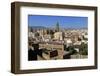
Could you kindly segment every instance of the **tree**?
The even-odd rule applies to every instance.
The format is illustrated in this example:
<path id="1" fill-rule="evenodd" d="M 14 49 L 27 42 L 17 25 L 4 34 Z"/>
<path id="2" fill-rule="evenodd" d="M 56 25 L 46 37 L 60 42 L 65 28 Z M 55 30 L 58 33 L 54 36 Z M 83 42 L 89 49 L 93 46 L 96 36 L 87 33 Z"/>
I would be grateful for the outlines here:
<path id="1" fill-rule="evenodd" d="M 88 55 L 88 48 L 87 44 L 83 43 L 81 43 L 79 50 L 81 51 L 79 53 L 82 55 Z"/>
<path id="2" fill-rule="evenodd" d="M 67 51 L 69 51 L 71 55 L 77 53 L 73 46 L 69 46 L 66 50 Z"/>

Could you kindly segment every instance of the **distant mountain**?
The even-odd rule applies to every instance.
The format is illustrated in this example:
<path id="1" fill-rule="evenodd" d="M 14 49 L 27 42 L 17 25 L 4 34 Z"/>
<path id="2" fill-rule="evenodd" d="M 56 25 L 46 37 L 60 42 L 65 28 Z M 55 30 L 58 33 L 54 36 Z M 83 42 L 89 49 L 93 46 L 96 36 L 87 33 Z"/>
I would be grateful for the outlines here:
<path id="1" fill-rule="evenodd" d="M 85 29 L 89 29 L 85 27 L 82 28 L 65 28 L 63 29 L 70 30 L 78 30 Z"/>
<path id="2" fill-rule="evenodd" d="M 56 29 L 52 27 L 39 26 L 29 26 L 29 28 L 36 29 Z M 78 30 L 85 29 L 89 29 L 85 27 L 84 27 L 72 28 L 74 27 L 70 28 L 68 27 L 64 28 L 60 27 L 60 29 L 71 30 Z"/>
<path id="3" fill-rule="evenodd" d="M 42 26 L 29 26 L 29 28 L 36 29 L 48 29 L 46 27 Z"/>

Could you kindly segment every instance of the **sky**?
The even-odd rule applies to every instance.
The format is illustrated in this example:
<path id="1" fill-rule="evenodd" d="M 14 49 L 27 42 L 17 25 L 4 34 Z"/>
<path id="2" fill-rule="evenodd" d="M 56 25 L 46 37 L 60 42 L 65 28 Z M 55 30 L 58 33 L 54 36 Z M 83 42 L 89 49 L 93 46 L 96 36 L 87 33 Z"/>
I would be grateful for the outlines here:
<path id="1" fill-rule="evenodd" d="M 69 16 L 57 16 L 43 15 L 28 15 L 28 25 L 31 26 L 38 26 L 51 27 L 51 28 L 55 27 L 55 26 L 57 23 L 58 22 L 60 27 L 63 28 L 77 28 L 75 29 L 80 28 L 87 28 L 88 24 L 88 17 L 83 17 Z"/>

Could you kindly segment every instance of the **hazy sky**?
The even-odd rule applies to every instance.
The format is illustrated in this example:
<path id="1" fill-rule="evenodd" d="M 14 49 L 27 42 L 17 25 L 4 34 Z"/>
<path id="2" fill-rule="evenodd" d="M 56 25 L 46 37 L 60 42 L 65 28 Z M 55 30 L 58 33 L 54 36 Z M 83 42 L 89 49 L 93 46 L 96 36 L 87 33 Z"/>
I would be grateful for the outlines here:
<path id="1" fill-rule="evenodd" d="M 28 18 L 28 25 L 31 26 L 40 26 L 51 27 L 55 27 L 56 23 L 58 22 L 61 28 L 87 28 L 88 22 L 88 17 L 82 17 L 68 16 L 57 16 L 43 15 L 29 15 Z"/>

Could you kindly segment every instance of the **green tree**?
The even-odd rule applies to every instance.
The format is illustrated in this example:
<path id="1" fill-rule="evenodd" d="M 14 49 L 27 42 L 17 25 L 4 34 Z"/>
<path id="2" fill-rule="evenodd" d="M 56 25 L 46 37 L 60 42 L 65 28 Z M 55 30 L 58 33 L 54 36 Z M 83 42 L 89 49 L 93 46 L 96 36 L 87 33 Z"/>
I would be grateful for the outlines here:
<path id="1" fill-rule="evenodd" d="M 77 53 L 73 46 L 70 46 L 65 50 L 68 51 L 70 52 L 70 54 L 74 54 Z"/>
<path id="2" fill-rule="evenodd" d="M 79 51 L 80 50 L 79 54 L 80 53 L 82 55 L 88 55 L 88 48 L 87 44 L 83 43 L 80 45 Z"/>

